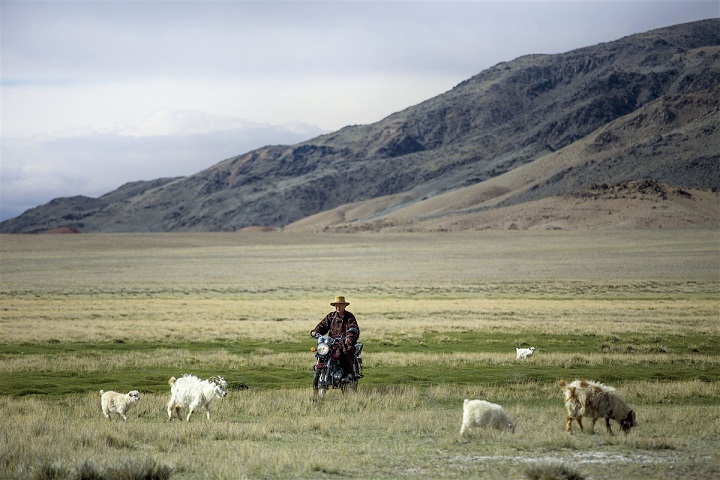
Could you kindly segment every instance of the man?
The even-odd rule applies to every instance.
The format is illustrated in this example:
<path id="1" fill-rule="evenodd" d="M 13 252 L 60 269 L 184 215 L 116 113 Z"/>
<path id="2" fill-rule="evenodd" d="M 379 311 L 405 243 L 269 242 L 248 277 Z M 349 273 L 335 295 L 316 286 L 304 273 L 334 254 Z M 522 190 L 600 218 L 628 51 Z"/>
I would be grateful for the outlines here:
<path id="1" fill-rule="evenodd" d="M 318 334 L 323 335 L 329 333 L 330 336 L 335 338 L 340 337 L 345 333 L 345 339 L 340 359 L 340 363 L 345 373 L 344 380 L 349 381 L 353 379 L 353 371 L 354 357 L 356 349 L 355 346 L 360 334 L 359 326 L 354 315 L 345 309 L 349 302 L 346 301 L 344 296 L 336 296 L 334 301 L 329 304 L 335 308 L 335 311 L 331 312 L 324 317 L 310 333 L 313 338 Z"/>

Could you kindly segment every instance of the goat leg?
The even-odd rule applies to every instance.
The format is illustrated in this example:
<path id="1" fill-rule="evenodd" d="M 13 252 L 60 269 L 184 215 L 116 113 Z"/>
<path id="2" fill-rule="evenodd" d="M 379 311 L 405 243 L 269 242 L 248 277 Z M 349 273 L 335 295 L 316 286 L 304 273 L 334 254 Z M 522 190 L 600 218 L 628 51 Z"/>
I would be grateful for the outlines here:
<path id="1" fill-rule="evenodd" d="M 607 432 L 611 435 L 614 435 L 611 428 L 610 419 L 611 418 L 607 417 L 605 419 Z"/>

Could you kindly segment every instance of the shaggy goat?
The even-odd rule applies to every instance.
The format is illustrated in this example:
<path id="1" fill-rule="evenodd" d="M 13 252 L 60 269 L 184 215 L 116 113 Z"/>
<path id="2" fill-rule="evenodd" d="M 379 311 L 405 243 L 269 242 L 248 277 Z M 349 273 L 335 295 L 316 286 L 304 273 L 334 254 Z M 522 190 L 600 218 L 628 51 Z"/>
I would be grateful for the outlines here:
<path id="1" fill-rule="evenodd" d="M 127 420 L 126 414 L 131 404 L 139 401 L 140 396 L 139 391 L 133 390 L 126 394 L 116 393 L 118 392 L 100 390 L 102 412 L 106 418 L 111 419 L 110 413 L 116 413 L 124 419 L 122 420 Z"/>
<path id="2" fill-rule="evenodd" d="M 477 427 L 488 428 L 493 428 L 500 431 L 509 431 L 514 434 L 516 424 L 510 418 L 500 405 L 481 400 L 473 400 L 465 399 L 463 406 L 463 420 L 460 432 L 460 436 L 465 436 L 470 433 L 470 430 Z"/>
<path id="3" fill-rule="evenodd" d="M 572 433 L 572 424 L 573 418 L 578 424 L 582 432 L 583 430 L 582 418 L 587 417 L 592 419 L 591 433 L 594 433 L 595 422 L 600 418 L 605 418 L 607 433 L 613 434 L 610 423 L 610 419 L 617 421 L 622 431 L 627 434 L 633 426 L 637 426 L 635 413 L 620 396 L 614 388 L 598 382 L 583 380 L 576 380 L 568 384 L 563 380 L 558 383 L 563 390 L 564 400 L 567 412 L 565 420 L 567 432 Z"/>
<path id="4" fill-rule="evenodd" d="M 536 349 L 536 347 L 531 347 L 527 348 L 516 348 L 516 359 L 527 358 L 531 357 L 534 353 Z"/>
<path id="5" fill-rule="evenodd" d="M 168 418 L 172 420 L 172 412 L 174 409 L 178 419 L 182 420 L 180 413 L 180 409 L 184 407 L 190 409 L 186 419 L 189 422 L 192 413 L 200 407 L 205 408 L 207 419 L 210 420 L 210 403 L 215 396 L 225 397 L 227 393 L 227 383 L 222 377 L 216 376 L 206 380 L 200 380 L 195 376 L 187 374 L 178 379 L 171 377 L 168 382 L 171 386 L 171 397 L 167 405 Z"/>

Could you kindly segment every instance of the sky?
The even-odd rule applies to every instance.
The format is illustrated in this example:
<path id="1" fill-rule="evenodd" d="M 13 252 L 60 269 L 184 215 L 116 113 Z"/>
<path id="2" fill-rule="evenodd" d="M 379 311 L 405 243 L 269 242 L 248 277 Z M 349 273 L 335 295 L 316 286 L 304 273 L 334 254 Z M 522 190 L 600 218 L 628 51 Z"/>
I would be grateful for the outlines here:
<path id="1" fill-rule="evenodd" d="M 448 91 L 461 82 L 498 63 L 533 53 L 561 53 L 666 26 L 720 16 L 720 1 L 666 0 L 562 0 L 558 1 L 520 0 L 347 1 L 140 0 L 0 1 L 0 142 L 0 222 L 58 197 L 80 195 L 98 197 L 132 181 L 191 175 L 229 158 L 269 144 L 294 144 L 349 125 L 374 123 L 391 114 Z"/>

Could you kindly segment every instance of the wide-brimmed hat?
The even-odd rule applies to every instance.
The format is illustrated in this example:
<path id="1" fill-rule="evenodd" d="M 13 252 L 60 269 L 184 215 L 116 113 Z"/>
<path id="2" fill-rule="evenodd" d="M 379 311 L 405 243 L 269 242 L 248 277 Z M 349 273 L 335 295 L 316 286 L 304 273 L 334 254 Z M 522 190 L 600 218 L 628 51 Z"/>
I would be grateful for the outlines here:
<path id="1" fill-rule="evenodd" d="M 335 306 L 339 304 L 349 305 L 349 302 L 346 302 L 345 297 L 343 296 L 336 296 L 334 302 L 331 302 L 330 304 L 331 306 Z"/>

